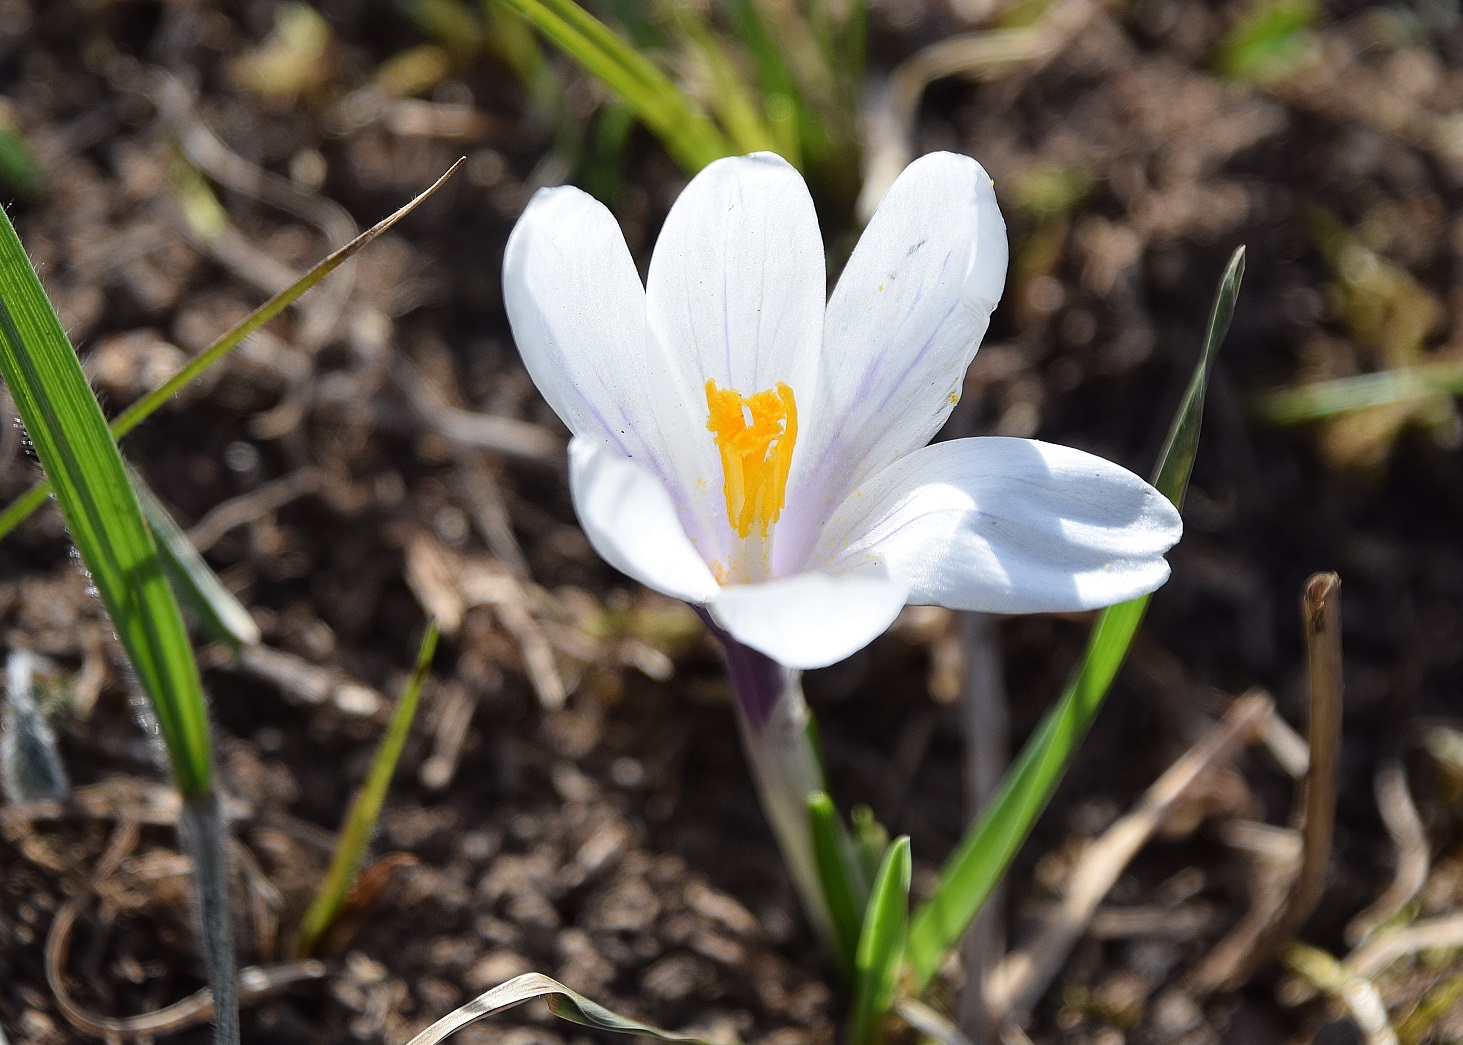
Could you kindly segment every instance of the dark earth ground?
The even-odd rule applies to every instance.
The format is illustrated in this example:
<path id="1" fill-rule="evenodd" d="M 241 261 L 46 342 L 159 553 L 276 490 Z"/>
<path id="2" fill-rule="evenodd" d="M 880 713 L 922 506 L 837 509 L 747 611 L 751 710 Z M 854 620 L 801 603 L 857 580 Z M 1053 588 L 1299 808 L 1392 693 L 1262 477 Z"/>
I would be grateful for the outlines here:
<path id="1" fill-rule="evenodd" d="M 466 169 L 338 281 L 291 313 L 127 440 L 127 454 L 186 525 L 239 496 L 237 526 L 207 525 L 210 562 L 252 610 L 295 685 L 208 661 L 220 764 L 239 811 L 236 834 L 259 873 L 240 887 L 241 961 L 278 962 L 270 925 L 287 941 L 326 862 L 331 835 L 380 733 L 380 697 L 396 693 L 429 607 L 451 626 L 383 820 L 375 852 L 410 854 L 332 957 L 331 976 L 251 1003 L 244 1016 L 248 1041 L 398 1041 L 491 984 L 532 968 L 661 1025 L 780 1045 L 831 1041 L 837 1008 L 753 797 L 714 653 L 684 610 L 634 589 L 597 560 L 576 527 L 555 455 L 484 452 L 422 397 L 559 429 L 519 366 L 499 303 L 503 240 L 533 187 L 566 175 L 516 83 L 491 55 L 465 55 L 424 100 L 347 121 L 341 101 L 421 33 L 399 7 L 345 0 L 322 4 L 334 37 L 319 81 L 298 98 L 266 98 L 237 86 L 229 64 L 270 32 L 274 3 L 0 2 L 0 91 L 42 168 L 41 188 L 11 211 L 110 412 L 121 408 L 351 231 L 321 197 L 369 224 L 466 155 Z M 1263 686 L 1293 723 L 1304 720 L 1298 595 L 1309 572 L 1335 568 L 1343 576 L 1347 683 L 1339 825 L 1328 890 L 1303 939 L 1343 954 L 1342 927 L 1390 881 L 1395 856 L 1371 790 L 1375 771 L 1392 757 L 1405 762 L 1435 860 L 1419 913 L 1454 912 L 1463 896 L 1456 793 L 1418 738 L 1463 711 L 1463 475 L 1452 403 L 1432 403 L 1405 428 L 1379 413 L 1325 430 L 1275 430 L 1254 419 L 1254 393 L 1305 376 L 1342 375 L 1461 345 L 1463 31 L 1452 8 L 1328 6 L 1311 67 L 1261 91 L 1221 82 L 1210 57 L 1241 5 L 1143 0 L 1090 14 L 1054 56 L 979 85 L 935 84 L 920 111 L 916 146 L 968 151 L 992 170 L 1013 234 L 1012 284 L 968 380 L 965 425 L 1081 445 L 1146 473 L 1194 360 L 1212 287 L 1235 244 L 1249 245 L 1249 275 L 1215 379 L 1181 543 L 1130 665 L 1009 880 L 1011 932 L 1061 889 L 1081 850 L 1193 742 L 1196 717 Z M 14 1042 L 81 1041 L 47 986 L 42 948 L 56 912 L 72 896 L 89 897 L 65 962 L 73 998 L 95 1013 L 122 1016 L 164 1006 L 200 986 L 175 835 L 162 815 L 127 839 L 144 779 L 163 779 L 134 711 L 120 657 L 49 506 L 0 546 L 0 622 L 5 646 L 42 652 L 72 683 L 57 723 L 67 768 L 88 801 L 60 820 L 7 819 L 0 847 L 0 1025 Z M 1103 910 L 1159 913 L 1156 929 L 1085 938 L 1034 1017 L 1033 1039 L 1072 1042 L 1361 1040 L 1325 1001 L 1281 1005 L 1276 966 L 1177 1024 L 1158 1004 L 1246 909 L 1249 863 L 1221 843 L 1215 825 L 1237 816 L 1284 822 L 1291 785 L 1258 750 L 1219 775 L 1184 819 L 1196 830 L 1150 844 L 1118 882 Z M 921 610 L 852 661 L 808 679 L 841 802 L 864 801 L 913 843 L 921 889 L 963 829 L 956 631 L 948 613 Z M 1083 622 L 1034 617 L 1000 624 L 1015 744 L 1056 694 L 1086 634 Z M 621 159 L 617 211 L 642 262 L 683 179 L 648 138 L 635 135 Z M 223 159 L 188 153 L 218 187 L 232 231 L 208 242 L 182 215 L 177 141 L 203 125 L 247 163 L 232 181 Z M 961 27 L 942 5 L 886 0 L 871 10 L 877 70 Z M 1366 264 L 1416 277 L 1369 331 L 1317 207 L 1352 229 Z M 584 1036 L 529 1006 L 456 1039 L 557 1044 Z M 1457 969 L 1446 953 L 1385 982 L 1396 1016 Z M 0 439 L 0 493 L 8 504 L 37 474 L 16 431 Z M 564 65 L 572 118 L 584 121 L 600 95 Z M 1087 186 L 1070 205 L 1043 205 L 1052 175 Z M 303 664 L 328 668 L 325 697 L 301 698 Z M 1424 1040 L 1461 1040 L 1463 1012 L 1438 1020 Z M 185 85 L 180 106 L 160 112 L 164 69 Z M 92 891 L 87 878 L 119 837 L 121 859 Z M 1423 332 L 1401 346 L 1384 335 L 1410 323 Z"/>

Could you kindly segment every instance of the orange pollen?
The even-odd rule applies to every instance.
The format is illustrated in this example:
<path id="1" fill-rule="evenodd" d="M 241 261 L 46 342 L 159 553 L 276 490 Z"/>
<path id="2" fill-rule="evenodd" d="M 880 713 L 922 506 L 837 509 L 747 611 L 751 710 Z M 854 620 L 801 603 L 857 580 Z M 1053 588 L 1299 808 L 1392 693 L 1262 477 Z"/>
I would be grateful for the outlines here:
<path id="1" fill-rule="evenodd" d="M 785 382 L 747 397 L 732 388 L 720 389 L 714 380 L 708 380 L 705 387 L 709 416 L 706 428 L 712 432 L 721 455 L 728 523 L 743 538 L 749 537 L 754 521 L 765 539 L 782 511 L 797 431 L 797 413 L 792 389 Z"/>

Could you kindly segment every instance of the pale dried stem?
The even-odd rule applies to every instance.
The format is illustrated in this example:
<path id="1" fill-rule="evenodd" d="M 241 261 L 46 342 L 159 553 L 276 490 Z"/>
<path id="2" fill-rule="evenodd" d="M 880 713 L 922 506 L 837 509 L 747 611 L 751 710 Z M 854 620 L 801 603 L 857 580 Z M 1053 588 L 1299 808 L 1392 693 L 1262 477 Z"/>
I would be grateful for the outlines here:
<path id="1" fill-rule="evenodd" d="M 1380 814 L 1398 853 L 1393 881 L 1379 898 L 1350 922 L 1346 930 L 1346 941 L 1354 946 L 1360 945 L 1380 927 L 1398 915 L 1421 890 L 1427 879 L 1430 866 L 1430 853 L 1425 829 L 1408 787 L 1405 769 L 1399 760 L 1389 760 L 1379 768 L 1375 781 L 1375 792 Z"/>

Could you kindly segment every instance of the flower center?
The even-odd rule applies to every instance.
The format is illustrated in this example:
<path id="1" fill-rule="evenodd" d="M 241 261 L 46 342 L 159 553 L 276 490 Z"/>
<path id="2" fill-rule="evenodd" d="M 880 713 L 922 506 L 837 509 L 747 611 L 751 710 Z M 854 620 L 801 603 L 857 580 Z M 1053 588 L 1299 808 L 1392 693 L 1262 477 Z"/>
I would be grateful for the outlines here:
<path id="1" fill-rule="evenodd" d="M 714 380 L 707 380 L 705 389 L 709 415 L 706 428 L 713 433 L 723 465 L 725 499 L 729 526 L 745 540 L 756 523 L 764 539 L 782 511 L 797 429 L 797 413 L 792 389 L 785 382 L 746 397 L 732 388 L 720 389 Z"/>

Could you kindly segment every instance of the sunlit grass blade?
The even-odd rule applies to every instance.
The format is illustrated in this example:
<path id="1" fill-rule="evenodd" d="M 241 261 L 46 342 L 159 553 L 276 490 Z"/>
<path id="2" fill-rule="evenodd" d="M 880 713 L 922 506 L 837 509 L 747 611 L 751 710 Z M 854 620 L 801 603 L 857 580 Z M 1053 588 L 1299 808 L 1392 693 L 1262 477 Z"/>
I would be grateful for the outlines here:
<path id="1" fill-rule="evenodd" d="M 725 137 L 704 111 L 642 54 L 572 0 L 503 0 L 589 72 L 634 107 L 639 117 L 657 136 L 687 173 L 694 173 L 709 163 L 734 152 Z"/>
<path id="2" fill-rule="evenodd" d="M 1140 625 L 1150 597 L 1146 596 L 1111 607 L 1099 614 L 1081 663 L 1058 701 L 1028 741 L 988 811 L 964 837 L 942 870 L 939 886 L 916 913 L 910 934 L 908 960 L 919 988 L 928 984 L 946 953 L 957 942 L 1009 864 L 1051 796 L 1075 750 L 1088 731 Z M 1181 508 L 1198 445 L 1205 393 L 1210 372 L 1231 320 L 1244 268 L 1244 251 L 1241 247 L 1232 257 L 1219 284 L 1199 360 L 1174 419 L 1154 473 L 1154 486 Z"/>
<path id="3" fill-rule="evenodd" d="M 144 515 L 152 532 L 162 566 L 175 594 L 192 614 L 197 625 L 211 640 L 224 643 L 233 651 L 260 641 L 260 629 L 247 610 L 221 581 L 140 476 L 129 467 L 129 475 Z"/>
<path id="4" fill-rule="evenodd" d="M 867 902 L 868 886 L 853 850 L 853 844 L 830 797 L 821 791 L 808 796 L 808 809 L 817 870 L 839 948 L 839 959 L 844 974 L 852 980 L 864 908 Z"/>
<path id="5" fill-rule="evenodd" d="M 180 612 L 166 581 L 150 535 L 115 442 L 75 354 L 7 216 L 0 223 L 0 367 L 33 446 L 50 482 L 75 544 L 141 684 L 152 703 L 179 788 L 187 797 L 205 793 L 211 786 L 212 762 L 202 687 Z"/>
<path id="6" fill-rule="evenodd" d="M 684 8 L 679 20 L 687 39 L 704 66 L 707 78 L 707 86 L 718 121 L 724 127 L 733 147 L 739 152 L 778 151 L 778 142 L 753 96 L 725 48 L 694 11 Z M 799 152 L 783 157 L 796 165 Z"/>
<path id="7" fill-rule="evenodd" d="M 538 973 L 527 973 L 514 978 L 487 992 L 439 1020 L 413 1038 L 407 1045 L 435 1045 L 477 1020 L 500 1013 L 527 1002 L 543 998 L 555 1015 L 570 1022 L 596 1030 L 643 1036 L 667 1042 L 691 1045 L 710 1045 L 704 1039 L 665 1031 L 621 1016 L 571 990 L 552 978 Z"/>
<path id="8" fill-rule="evenodd" d="M 130 406 L 111 425 L 112 436 L 119 440 L 251 335 L 268 323 L 337 268 L 410 213 L 438 189 L 465 161 L 459 160 L 432 185 L 407 204 L 326 257 L 296 282 L 264 303 L 186 364 L 177 374 Z M 50 479 L 36 486 L 0 513 L 0 539 L 4 538 L 42 504 L 51 490 Z"/>
<path id="9" fill-rule="evenodd" d="M 853 1004 L 850 1020 L 849 1045 L 876 1045 L 880 1029 L 893 1003 L 898 973 L 904 958 L 909 928 L 909 894 L 912 872 L 910 843 L 908 837 L 899 837 L 888 849 L 871 888 L 857 949 Z"/>
<path id="10" fill-rule="evenodd" d="M 176 784 L 184 798 L 182 819 L 198 886 L 203 949 L 216 1004 L 216 1042 L 235 1045 L 239 1039 L 236 990 L 223 844 L 224 829 L 212 783 L 213 767 L 208 723 L 201 682 L 181 613 L 167 581 L 118 448 L 72 348 L 7 215 L 0 219 L 0 368 L 81 558 L 156 717 Z"/>
<path id="11" fill-rule="evenodd" d="M 1448 360 L 1395 368 L 1378 372 L 1311 383 L 1268 393 L 1260 401 L 1260 415 L 1272 424 L 1287 425 L 1319 420 L 1366 408 L 1416 402 L 1440 395 L 1463 395 L 1463 360 Z"/>
<path id="12" fill-rule="evenodd" d="M 434 619 L 428 625 L 420 645 L 414 670 L 405 686 L 374 757 L 365 782 L 349 807 L 328 871 L 311 906 L 302 920 L 296 945 L 299 956 L 308 956 L 344 910 L 360 872 L 388 790 L 419 703 L 420 694 L 435 653 L 439 630 Z"/>

